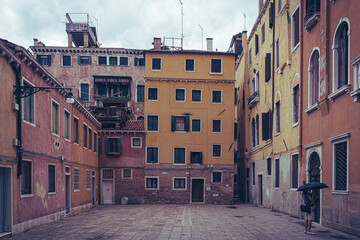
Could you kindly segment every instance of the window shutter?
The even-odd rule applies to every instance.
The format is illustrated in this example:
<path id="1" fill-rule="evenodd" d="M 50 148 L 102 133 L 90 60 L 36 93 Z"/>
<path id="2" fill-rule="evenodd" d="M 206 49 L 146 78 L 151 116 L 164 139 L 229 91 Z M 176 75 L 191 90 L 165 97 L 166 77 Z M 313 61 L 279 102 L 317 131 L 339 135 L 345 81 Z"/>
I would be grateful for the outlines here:
<path id="1" fill-rule="evenodd" d="M 271 2 L 269 10 L 269 28 L 272 28 L 273 27 L 274 15 L 274 4 L 275 3 Z"/>
<path id="2" fill-rule="evenodd" d="M 89 64 L 91 64 L 92 63 L 91 56 L 89 56 Z"/>
<path id="3" fill-rule="evenodd" d="M 272 137 L 273 123 L 273 114 L 271 110 L 269 110 L 269 139 L 273 138 Z"/>
<path id="4" fill-rule="evenodd" d="M 50 66 L 51 66 L 51 55 L 48 55 L 47 61 L 47 65 Z"/>
<path id="5" fill-rule="evenodd" d="M 203 158 L 202 154 L 203 156 L 202 152 L 200 152 L 199 157 L 199 163 L 202 164 L 202 156 Z"/>
<path id="6" fill-rule="evenodd" d="M 158 149 L 157 148 L 153 148 L 152 161 L 154 163 L 158 163 Z"/>
<path id="7" fill-rule="evenodd" d="M 262 113 L 262 140 L 265 140 L 269 139 L 269 135 L 268 137 L 269 131 L 269 113 Z"/>
<path id="8" fill-rule="evenodd" d="M 99 156 L 102 152 L 102 138 L 98 138 L 98 154 Z"/>
<path id="9" fill-rule="evenodd" d="M 121 154 L 122 150 L 122 142 L 121 138 L 118 138 L 116 139 L 117 143 L 117 152 Z"/>
<path id="10" fill-rule="evenodd" d="M 266 53 L 265 62 L 265 81 L 268 82 L 271 78 L 271 53 Z"/>
<path id="11" fill-rule="evenodd" d="M 109 151 L 109 139 L 107 138 L 105 138 L 105 148 L 104 151 L 106 155 Z"/>
<path id="12" fill-rule="evenodd" d="M 78 63 L 80 66 L 81 62 L 80 64 L 81 61 L 81 57 L 79 56 L 78 56 Z"/>
<path id="13" fill-rule="evenodd" d="M 189 132 L 189 118 L 187 115 L 185 118 L 185 131 L 188 132 Z"/>
<path id="14" fill-rule="evenodd" d="M 36 58 L 38 63 L 40 63 L 40 55 L 37 55 Z"/>
<path id="15" fill-rule="evenodd" d="M 176 129 L 175 125 L 176 119 L 175 121 L 176 117 L 175 116 L 171 116 L 171 131 L 175 131 Z"/>

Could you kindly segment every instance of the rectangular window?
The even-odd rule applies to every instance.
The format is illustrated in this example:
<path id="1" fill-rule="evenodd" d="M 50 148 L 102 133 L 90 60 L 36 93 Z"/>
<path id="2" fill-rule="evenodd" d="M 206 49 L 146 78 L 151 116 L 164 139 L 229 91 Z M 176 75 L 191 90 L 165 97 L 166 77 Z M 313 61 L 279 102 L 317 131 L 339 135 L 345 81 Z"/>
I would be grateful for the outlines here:
<path id="1" fill-rule="evenodd" d="M 52 106 L 51 110 L 52 114 L 51 125 L 52 129 L 52 133 L 57 134 L 59 134 L 59 104 L 52 100 Z"/>
<path id="2" fill-rule="evenodd" d="M 163 59 L 159 58 L 152 58 L 152 62 L 151 69 L 154 70 L 160 70 L 162 69 L 162 65 L 161 60 Z"/>
<path id="3" fill-rule="evenodd" d="M 123 169 L 123 179 L 132 179 L 132 169 Z"/>
<path id="4" fill-rule="evenodd" d="M 292 154 L 292 178 L 291 187 L 294 188 L 298 188 L 299 186 L 298 187 L 299 183 L 298 185 L 299 177 L 299 169 L 298 165 L 299 167 L 298 160 L 298 154 L 294 154 L 293 156 Z"/>
<path id="5" fill-rule="evenodd" d="M 276 103 L 276 107 L 275 105 L 276 109 L 275 108 L 276 112 L 276 133 L 280 133 L 281 123 L 280 124 L 281 120 L 281 115 L 280 111 L 281 107 L 280 105 L 280 101 L 279 101 L 277 102 Z"/>
<path id="6" fill-rule="evenodd" d="M 213 172 L 212 177 L 212 182 L 215 183 L 221 183 L 222 181 L 222 172 Z"/>
<path id="7" fill-rule="evenodd" d="M 187 116 L 171 116 L 171 131 L 183 131 L 188 132 L 189 130 L 189 117 Z"/>
<path id="8" fill-rule="evenodd" d="M 185 89 L 175 89 L 175 101 L 182 101 L 182 102 L 186 101 L 186 97 L 184 96 L 186 96 L 185 91 Z"/>
<path id="9" fill-rule="evenodd" d="M 140 137 L 133 137 L 131 138 L 132 142 L 132 147 L 135 148 L 141 148 L 142 146 L 142 138 Z"/>
<path id="10" fill-rule="evenodd" d="M 97 146 L 98 148 L 97 143 L 98 138 L 97 137 L 97 133 L 94 132 L 94 146 L 93 151 L 96 152 L 97 152 Z"/>
<path id="11" fill-rule="evenodd" d="M 120 138 L 105 138 L 105 154 L 107 154 L 109 156 L 118 156 L 121 154 L 122 150 L 122 139 Z"/>
<path id="12" fill-rule="evenodd" d="M 257 34 L 255 34 L 255 56 L 258 54 L 259 50 L 259 38 Z"/>
<path id="13" fill-rule="evenodd" d="M 211 59 L 211 73 L 222 73 L 222 59 Z"/>
<path id="14" fill-rule="evenodd" d="M 334 168 L 335 168 L 333 172 L 334 174 L 334 190 L 345 191 L 347 191 L 348 167 L 348 143 L 349 142 L 345 141 L 343 142 L 335 143 L 334 146 Z"/>
<path id="15" fill-rule="evenodd" d="M 202 100 L 202 91 L 198 89 L 192 89 L 192 100 L 190 101 L 195 102 L 201 102 Z"/>
<path id="16" fill-rule="evenodd" d="M 275 159 L 275 188 L 279 188 L 280 182 L 280 166 L 279 159 Z"/>
<path id="17" fill-rule="evenodd" d="M 145 66 L 145 58 L 135 58 L 134 60 L 135 66 Z"/>
<path id="18" fill-rule="evenodd" d="M 109 57 L 109 65 L 114 65 L 112 66 L 117 65 L 118 65 L 118 58 L 116 57 Z"/>
<path id="19" fill-rule="evenodd" d="M 78 59 L 78 64 L 81 65 L 90 65 L 91 63 L 91 56 L 79 56 Z"/>
<path id="20" fill-rule="evenodd" d="M 190 163 L 193 164 L 202 164 L 202 152 L 194 151 L 190 151 Z"/>
<path id="21" fill-rule="evenodd" d="M 153 163 L 158 163 L 158 147 L 147 147 L 146 158 L 146 163 L 150 164 Z"/>
<path id="22" fill-rule="evenodd" d="M 99 56 L 98 59 L 98 65 L 107 65 L 107 57 L 105 56 Z"/>
<path id="23" fill-rule="evenodd" d="M 107 88 L 105 83 L 96 83 L 97 90 L 97 94 L 100 96 L 106 96 L 107 94 Z"/>
<path id="24" fill-rule="evenodd" d="M 74 191 L 78 191 L 79 189 L 79 168 L 74 168 Z"/>
<path id="25" fill-rule="evenodd" d="M 173 181 L 173 189 L 176 190 L 185 190 L 186 188 L 186 178 L 175 178 L 174 176 Z"/>
<path id="26" fill-rule="evenodd" d="M 213 144 L 215 145 L 212 145 L 212 156 L 215 157 L 221 157 L 221 145 L 217 144 Z"/>
<path id="27" fill-rule="evenodd" d="M 83 101 L 89 101 L 90 99 L 90 97 L 89 84 L 81 84 L 80 87 L 81 96 L 80 96 Z"/>
<path id="28" fill-rule="evenodd" d="M 86 149 L 87 145 L 87 127 L 84 123 L 83 128 L 83 145 Z"/>
<path id="29" fill-rule="evenodd" d="M 158 180 L 159 182 L 159 177 L 145 177 L 146 183 L 146 189 L 159 189 Z"/>
<path id="30" fill-rule="evenodd" d="M 49 193 L 53 193 L 56 192 L 55 185 L 55 175 L 56 177 L 55 172 L 55 165 L 48 165 L 48 191 Z"/>
<path id="31" fill-rule="evenodd" d="M 174 164 L 186 164 L 185 154 L 186 154 L 185 148 L 174 148 Z"/>
<path id="32" fill-rule="evenodd" d="M 158 100 L 158 88 L 150 87 L 148 87 L 148 100 Z"/>
<path id="33" fill-rule="evenodd" d="M 249 66 L 253 65 L 252 64 L 252 60 L 251 51 L 251 47 L 248 52 L 248 56 Z"/>
<path id="34" fill-rule="evenodd" d="M 265 60 L 265 82 L 266 82 L 270 81 L 271 77 L 271 53 L 266 53 Z"/>
<path id="35" fill-rule="evenodd" d="M 64 138 L 69 140 L 70 138 L 70 114 L 69 112 L 65 110 L 64 113 Z"/>
<path id="36" fill-rule="evenodd" d="M 293 88 L 293 124 L 297 124 L 299 120 L 299 84 L 297 85 Z"/>
<path id="37" fill-rule="evenodd" d="M 86 175 L 86 189 L 89 190 L 91 189 L 90 178 L 90 170 L 87 170 Z"/>
<path id="38" fill-rule="evenodd" d="M 262 45 L 265 41 L 265 22 L 262 26 L 262 31 L 261 29 L 262 35 Z"/>
<path id="39" fill-rule="evenodd" d="M 292 17 L 292 46 L 293 50 L 298 44 L 300 39 L 300 29 L 299 12 L 299 8 L 297 8 L 293 14 Z"/>
<path id="40" fill-rule="evenodd" d="M 212 124 L 212 131 L 213 133 L 217 133 L 221 132 L 221 120 L 219 119 L 213 119 Z"/>
<path id="41" fill-rule="evenodd" d="M 128 66 L 129 65 L 128 62 L 128 57 L 120 57 L 120 66 Z"/>
<path id="42" fill-rule="evenodd" d="M 220 90 L 212 90 L 212 103 L 222 103 L 222 91 Z"/>
<path id="43" fill-rule="evenodd" d="M 237 140 L 237 125 L 238 127 L 237 123 L 234 123 L 234 140 Z"/>
<path id="44" fill-rule="evenodd" d="M 73 140 L 74 138 L 74 142 L 79 143 L 79 139 L 78 136 L 79 138 L 78 131 L 78 118 L 77 120 L 74 116 L 74 133 L 73 133 L 74 135 Z"/>
<path id="45" fill-rule="evenodd" d="M 279 67 L 279 39 L 277 39 L 276 42 L 276 54 L 275 52 L 276 56 L 274 57 L 276 57 L 275 62 L 276 60 L 276 64 L 275 69 L 278 69 Z"/>
<path id="46" fill-rule="evenodd" d="M 111 169 L 103 169 L 102 179 L 110 180 L 114 178 L 113 175 L 113 170 Z"/>
<path id="47" fill-rule="evenodd" d="M 45 66 L 51 66 L 51 55 L 37 55 L 37 61 L 40 65 Z"/>
<path id="48" fill-rule="evenodd" d="M 255 185 L 255 163 L 252 163 L 252 185 Z"/>
<path id="49" fill-rule="evenodd" d="M 32 162 L 23 160 L 21 164 L 22 169 L 21 170 L 21 194 L 32 194 Z"/>
<path id="50" fill-rule="evenodd" d="M 263 113 L 262 114 L 262 140 L 266 141 L 272 137 L 272 114 L 270 109 L 269 112 Z"/>
<path id="51" fill-rule="evenodd" d="M 268 158 L 267 159 L 267 169 L 268 175 L 271 175 L 272 167 L 272 162 L 270 157 Z"/>
<path id="52" fill-rule="evenodd" d="M 88 136 L 88 149 L 91 150 L 92 148 L 92 131 L 89 127 Z"/>
<path id="53" fill-rule="evenodd" d="M 193 59 L 185 59 L 185 71 L 193 71 L 191 72 L 195 71 L 195 60 Z"/>
<path id="54" fill-rule="evenodd" d="M 150 131 L 157 131 L 159 130 L 158 123 L 158 116 L 153 116 L 149 115 L 148 117 L 147 115 L 147 130 Z"/>
<path id="55" fill-rule="evenodd" d="M 70 66 L 72 65 L 71 58 L 72 60 L 71 56 L 63 55 L 62 58 L 62 66 Z"/>
<path id="56" fill-rule="evenodd" d="M 35 94 L 28 96 L 23 98 L 23 119 L 28 122 L 30 123 L 34 123 L 35 121 Z M 23 84 L 24 87 L 34 87 L 28 83 L 24 81 Z"/>
<path id="57" fill-rule="evenodd" d="M 235 88 L 234 95 L 234 105 L 237 105 L 237 91 L 238 93 L 237 88 Z"/>
<path id="58" fill-rule="evenodd" d="M 201 120 L 199 119 L 192 119 L 192 132 L 200 132 L 201 130 Z"/>
<path id="59" fill-rule="evenodd" d="M 141 85 L 137 86 L 137 97 L 136 101 L 139 103 L 143 103 L 144 101 L 144 85 Z"/>

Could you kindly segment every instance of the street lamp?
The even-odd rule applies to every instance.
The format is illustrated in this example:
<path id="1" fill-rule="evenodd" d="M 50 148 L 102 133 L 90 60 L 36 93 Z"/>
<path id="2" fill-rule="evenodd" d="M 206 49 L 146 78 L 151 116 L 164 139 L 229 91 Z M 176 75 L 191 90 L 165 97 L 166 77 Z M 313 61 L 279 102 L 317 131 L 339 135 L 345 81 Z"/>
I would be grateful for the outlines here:
<path id="1" fill-rule="evenodd" d="M 32 95 L 40 91 L 44 91 L 48 92 L 52 89 L 58 89 L 65 90 L 69 90 L 69 92 L 67 92 L 67 96 L 66 101 L 67 103 L 71 104 L 75 103 L 72 92 L 72 88 L 60 87 L 43 87 L 25 86 L 15 86 L 15 89 L 14 94 L 15 94 L 17 98 L 24 98 Z"/>

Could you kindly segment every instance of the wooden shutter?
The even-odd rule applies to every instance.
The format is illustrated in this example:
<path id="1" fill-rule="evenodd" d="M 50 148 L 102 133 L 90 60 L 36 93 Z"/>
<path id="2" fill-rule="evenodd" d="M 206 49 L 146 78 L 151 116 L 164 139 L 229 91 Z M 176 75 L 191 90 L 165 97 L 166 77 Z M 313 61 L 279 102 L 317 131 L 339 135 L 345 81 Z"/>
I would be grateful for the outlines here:
<path id="1" fill-rule="evenodd" d="M 175 131 L 176 129 L 176 124 L 175 126 L 176 122 L 176 117 L 175 116 L 171 116 L 171 131 Z"/>
<path id="2" fill-rule="evenodd" d="M 274 17 L 274 4 L 275 3 L 271 2 L 269 10 L 269 28 L 272 28 L 273 27 Z"/>
<path id="3" fill-rule="evenodd" d="M 98 154 L 99 156 L 102 152 L 102 138 L 98 138 Z"/>
<path id="4" fill-rule="evenodd" d="M 259 35 L 255 34 L 255 54 L 256 56 L 259 50 L 259 45 L 258 36 Z"/>
<path id="5" fill-rule="evenodd" d="M 265 62 L 265 81 L 268 82 L 271 78 L 271 53 L 266 53 Z"/>
<path id="6" fill-rule="evenodd" d="M 265 113 L 262 113 L 262 140 L 266 141 L 267 140 L 269 139 L 269 125 L 270 127 L 269 120 L 269 112 Z"/>
<path id="7" fill-rule="evenodd" d="M 273 113 L 270 109 L 269 112 L 269 139 L 273 138 L 272 137 L 273 123 Z"/>
<path id="8" fill-rule="evenodd" d="M 105 154 L 109 153 L 109 139 L 107 138 L 105 138 L 105 149 L 104 150 Z"/>
<path id="9" fill-rule="evenodd" d="M 122 150 L 122 142 L 121 138 L 117 138 L 116 140 L 117 146 L 117 152 L 121 154 Z"/>
<path id="10" fill-rule="evenodd" d="M 152 162 L 154 163 L 158 163 L 158 148 L 153 148 L 152 155 Z"/>
<path id="11" fill-rule="evenodd" d="M 189 132 L 189 124 L 190 126 L 189 121 L 189 116 L 186 116 L 185 119 L 185 131 L 188 132 Z"/>
<path id="12" fill-rule="evenodd" d="M 200 152 L 199 157 L 199 163 L 202 164 L 202 159 L 203 155 L 202 152 Z"/>

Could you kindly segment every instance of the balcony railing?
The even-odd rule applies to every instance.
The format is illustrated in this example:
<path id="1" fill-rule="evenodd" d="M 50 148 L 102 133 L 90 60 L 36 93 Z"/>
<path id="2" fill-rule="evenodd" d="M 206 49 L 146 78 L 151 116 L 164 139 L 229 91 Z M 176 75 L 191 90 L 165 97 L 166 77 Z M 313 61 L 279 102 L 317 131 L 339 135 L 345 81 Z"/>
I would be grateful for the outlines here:
<path id="1" fill-rule="evenodd" d="M 91 110 L 93 114 L 97 119 L 99 121 L 102 123 L 111 123 L 118 124 L 120 128 L 123 127 L 128 119 L 128 115 L 129 111 L 128 108 L 124 107 L 115 106 L 103 107 L 95 107 L 95 106 L 91 108 Z"/>
<path id="2" fill-rule="evenodd" d="M 305 24 L 305 26 L 304 26 L 306 30 L 310 30 L 320 19 L 320 0 L 307 0 L 306 12 L 304 20 Z"/>
<path id="3" fill-rule="evenodd" d="M 255 91 L 249 98 L 248 102 L 248 106 L 251 110 L 252 106 L 254 106 L 259 100 L 259 91 Z"/>

